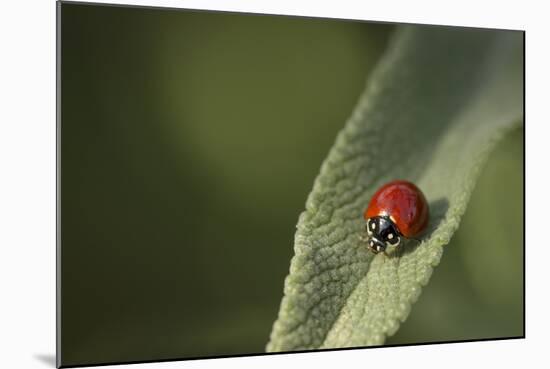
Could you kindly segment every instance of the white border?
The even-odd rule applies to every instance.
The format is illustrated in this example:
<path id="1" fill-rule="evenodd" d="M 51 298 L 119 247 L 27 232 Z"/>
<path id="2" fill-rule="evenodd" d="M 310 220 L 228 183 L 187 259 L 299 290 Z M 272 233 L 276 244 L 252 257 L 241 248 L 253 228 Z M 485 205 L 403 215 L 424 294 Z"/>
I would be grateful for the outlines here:
<path id="1" fill-rule="evenodd" d="M 0 145 L 0 290 L 2 294 L 0 309 L 0 366 L 7 368 L 52 367 L 51 357 L 55 352 L 55 5 L 53 0 L 6 1 L 2 6 L 0 28 L 1 66 Z M 547 18 L 543 2 L 538 3 L 494 1 L 413 1 L 401 0 L 309 2 L 303 1 L 214 1 L 129 1 L 123 3 L 130 4 L 309 16 L 514 29 L 527 30 L 527 189 L 527 339 L 521 340 L 376 349 L 190 361 L 134 365 L 135 368 L 213 368 L 223 365 L 232 368 L 277 368 L 290 365 L 329 367 L 391 367 L 458 368 L 486 366 L 515 369 L 531 362 L 546 361 L 548 319 L 549 313 L 547 262 L 550 256 L 548 240 L 544 233 L 549 217 L 546 209 L 550 209 L 548 191 L 547 166 L 548 108 L 550 80 L 546 71 L 550 63 Z M 535 235 L 538 242 L 528 242 Z"/>
<path id="2" fill-rule="evenodd" d="M 351 1 L 313 2 L 289 0 L 270 1 L 200 0 L 164 0 L 160 1 L 140 0 L 123 0 L 119 1 L 101 0 L 93 1 L 85 0 L 84 2 L 95 3 L 136 5 L 141 6 L 152 5 L 162 7 L 213 10 L 305 16 L 332 18 L 395 22 L 438 24 L 492 28 L 523 29 L 524 22 L 516 15 L 521 6 L 518 4 L 502 2 L 496 7 L 495 2 L 489 1 L 444 1 Z M 422 9 L 431 9 L 423 12 Z"/>

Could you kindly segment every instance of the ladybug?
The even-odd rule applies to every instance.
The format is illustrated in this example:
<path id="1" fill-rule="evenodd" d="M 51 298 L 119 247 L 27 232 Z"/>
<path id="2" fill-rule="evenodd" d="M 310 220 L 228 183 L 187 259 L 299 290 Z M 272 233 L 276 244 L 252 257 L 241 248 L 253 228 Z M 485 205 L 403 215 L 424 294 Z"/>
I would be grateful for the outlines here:
<path id="1" fill-rule="evenodd" d="M 369 204 L 364 213 L 364 218 L 366 222 L 365 227 L 367 235 L 361 239 L 366 241 L 369 249 L 376 254 L 380 252 L 386 253 L 386 248 L 392 246 L 398 246 L 403 238 L 413 238 L 421 234 L 427 228 L 429 217 L 429 211 L 428 204 L 424 195 L 418 187 L 412 183 L 404 180 L 395 180 L 384 185 L 378 189 L 371 199 Z"/>

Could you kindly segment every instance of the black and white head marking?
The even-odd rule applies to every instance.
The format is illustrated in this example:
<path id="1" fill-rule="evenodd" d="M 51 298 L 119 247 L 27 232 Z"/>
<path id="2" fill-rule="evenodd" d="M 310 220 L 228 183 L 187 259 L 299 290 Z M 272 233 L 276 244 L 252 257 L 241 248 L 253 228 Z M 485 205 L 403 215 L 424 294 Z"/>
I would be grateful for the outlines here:
<path id="1" fill-rule="evenodd" d="M 368 219 L 366 223 L 366 229 L 369 237 L 368 246 L 373 252 L 377 253 L 383 251 L 388 247 L 399 246 L 401 239 L 401 235 L 394 223 L 386 216 L 376 216 Z"/>

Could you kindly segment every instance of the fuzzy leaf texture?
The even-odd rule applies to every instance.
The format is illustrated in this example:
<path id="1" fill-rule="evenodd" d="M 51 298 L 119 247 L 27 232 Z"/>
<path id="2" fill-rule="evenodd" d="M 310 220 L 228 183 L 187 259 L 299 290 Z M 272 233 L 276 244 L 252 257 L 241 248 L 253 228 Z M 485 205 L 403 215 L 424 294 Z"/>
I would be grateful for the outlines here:
<path id="1" fill-rule="evenodd" d="M 353 113 L 336 140 L 321 168 L 306 203 L 306 209 L 299 217 L 290 272 L 285 281 L 283 300 L 266 349 L 270 352 L 379 345 L 396 332 L 409 313 L 442 256 L 443 249 L 458 227 L 479 173 L 493 147 L 507 133 L 521 126 L 523 117 L 523 34 L 519 32 L 416 26 L 404 26 L 397 29 L 386 51 L 373 72 Z M 358 240 L 364 229 L 363 212 L 373 194 L 379 186 L 393 179 L 405 179 L 416 183 L 427 197 L 431 211 L 429 229 L 420 243 L 409 242 L 388 257 L 382 254 L 374 255 Z"/>

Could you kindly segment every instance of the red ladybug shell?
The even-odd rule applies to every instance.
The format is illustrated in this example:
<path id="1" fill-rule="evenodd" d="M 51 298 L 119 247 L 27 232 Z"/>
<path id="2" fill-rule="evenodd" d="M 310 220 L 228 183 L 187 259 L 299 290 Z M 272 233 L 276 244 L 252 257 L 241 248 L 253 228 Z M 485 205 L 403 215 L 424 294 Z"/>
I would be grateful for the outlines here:
<path id="1" fill-rule="evenodd" d="M 428 223 L 429 215 L 428 205 L 425 197 L 418 187 L 410 182 L 402 180 L 395 180 L 384 185 L 374 194 L 364 214 L 364 218 L 366 219 L 378 216 L 389 216 L 403 236 L 408 238 L 416 236 L 424 231 Z"/>

